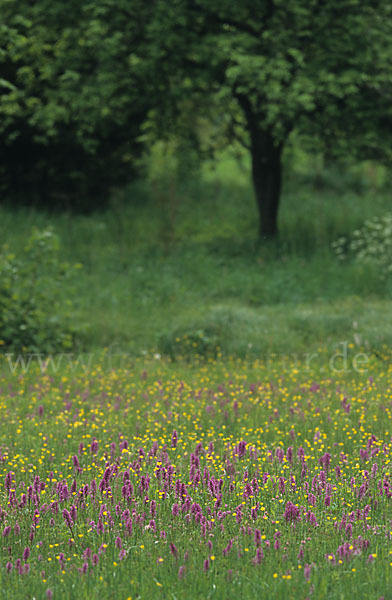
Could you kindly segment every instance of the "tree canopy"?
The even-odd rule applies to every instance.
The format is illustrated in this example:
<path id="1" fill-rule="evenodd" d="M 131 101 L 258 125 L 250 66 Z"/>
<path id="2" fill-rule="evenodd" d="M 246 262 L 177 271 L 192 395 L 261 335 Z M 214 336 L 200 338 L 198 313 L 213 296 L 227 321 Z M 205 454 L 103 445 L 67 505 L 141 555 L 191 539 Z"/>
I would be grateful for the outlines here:
<path id="1" fill-rule="evenodd" d="M 165 2 L 157 3 L 155 17 L 158 26 L 151 37 L 151 44 L 158 44 L 170 107 L 191 96 L 214 97 L 220 110 L 224 113 L 229 138 L 237 137 L 251 153 L 252 175 L 260 217 L 260 235 L 267 236 L 276 235 L 282 171 L 282 152 L 292 131 L 296 130 L 306 136 L 308 144 L 323 143 L 330 153 L 340 154 L 348 152 L 363 157 L 390 157 L 390 141 L 385 124 L 391 120 L 391 49 L 392 36 L 391 5 L 382 1 L 338 0 L 296 0 L 289 2 L 274 0 L 244 1 L 235 6 L 228 0 L 177 0 L 168 11 Z"/>
<path id="2" fill-rule="evenodd" d="M 65 0 L 30 2 L 26 0 L 1 0 L 2 22 L 0 26 L 1 53 L 0 58 L 0 132 L 2 139 L 0 154 L 0 173 L 3 190 L 10 190 L 22 198 L 42 204 L 86 208 L 94 206 L 106 197 L 111 186 L 127 181 L 135 169 L 135 160 L 140 152 L 138 138 L 141 126 L 150 108 L 147 78 L 138 74 L 139 53 L 145 25 L 142 20 L 142 3 L 139 4 L 138 21 L 128 15 L 108 14 L 109 6 L 104 2 L 83 3 Z"/>
<path id="3" fill-rule="evenodd" d="M 227 144 L 236 138 L 250 151 L 254 189 L 260 216 L 260 236 L 276 235 L 282 175 L 282 154 L 292 131 L 299 132 L 308 145 L 321 144 L 331 153 L 380 158 L 391 156 L 388 126 L 391 121 L 392 4 L 379 0 L 246 0 L 239 2 L 224 0 L 157 0 L 147 3 L 137 0 L 52 1 L 0 0 L 3 21 L 0 27 L 0 133 L 3 139 L 0 154 L 0 173 L 3 190 L 12 189 L 24 195 L 35 190 L 40 199 L 50 203 L 63 196 L 78 203 L 82 195 L 92 205 L 115 184 L 120 184 L 132 175 L 141 146 L 140 132 L 147 119 L 155 124 L 156 136 L 175 130 L 190 133 L 190 127 L 182 127 L 185 111 L 207 115 L 225 134 Z"/>

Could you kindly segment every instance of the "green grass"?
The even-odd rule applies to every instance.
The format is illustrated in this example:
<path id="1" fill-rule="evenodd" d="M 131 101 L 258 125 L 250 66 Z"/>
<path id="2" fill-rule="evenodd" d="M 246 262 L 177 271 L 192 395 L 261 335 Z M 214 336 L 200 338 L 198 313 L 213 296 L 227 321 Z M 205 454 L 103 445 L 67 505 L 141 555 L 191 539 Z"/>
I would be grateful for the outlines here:
<path id="1" fill-rule="evenodd" d="M 391 478 L 391 367 L 371 354 L 364 369 L 353 369 L 351 359 L 344 370 L 325 348 L 320 348 L 319 364 L 280 360 L 245 362 L 235 358 L 173 363 L 152 357 L 135 358 L 115 368 L 106 352 L 85 368 L 63 363 L 58 370 L 32 363 L 27 370 L 10 371 L 8 358 L 0 358 L 0 415 L 3 425 L 0 459 L 1 546 L 0 597 L 8 600 L 56 598 L 74 600 L 116 599 L 149 600 L 153 598 L 247 600 L 255 598 L 349 600 L 354 590 L 358 599 L 387 597 L 392 585 Z M 74 515 L 67 525 L 67 511 Z M 201 510 L 203 522 L 194 515 Z M 299 511 L 291 518 L 293 505 Z M 132 487 L 123 489 L 128 479 Z"/>
<path id="2" fill-rule="evenodd" d="M 256 242 L 257 216 L 245 169 L 223 160 L 214 172 L 206 168 L 200 180 L 182 185 L 172 178 L 135 184 L 114 197 L 108 210 L 88 216 L 0 208 L 0 238 L 18 254 L 34 227 L 52 227 L 62 240 L 62 259 L 84 265 L 76 282 L 76 322 L 89 328 L 73 354 L 37 358 L 0 356 L 0 417 L 3 424 L 0 446 L 1 598 L 14 600 L 35 598 L 165 600 L 229 600 L 258 598 L 340 600 L 388 597 L 392 584 L 391 505 L 391 357 L 392 335 L 391 302 L 392 283 L 368 265 L 337 262 L 330 245 L 340 235 L 349 234 L 367 218 L 389 211 L 384 171 L 364 165 L 338 171 L 298 154 L 286 157 L 291 170 L 285 181 L 280 218 L 281 238 L 274 243 Z M 214 477 L 222 489 L 195 480 L 194 455 L 199 453 L 201 477 Z M 199 505 L 207 524 L 206 532 L 185 503 L 186 496 Z M 286 511 L 294 503 L 299 511 L 293 522 Z M 74 512 L 73 524 L 68 526 L 63 510 Z M 122 491 L 129 476 L 133 492 Z M 247 442 L 246 454 L 239 451 L 239 442 Z M 186 487 L 176 492 L 176 480 Z M 305 464 L 297 453 L 303 447 Z M 102 486 L 95 494 L 93 481 Z M 353 514 L 352 532 L 347 524 Z"/>
<path id="3" fill-rule="evenodd" d="M 144 350 L 176 352 L 176 338 L 188 335 L 200 341 L 200 351 L 217 343 L 225 354 L 256 355 L 269 351 L 310 351 L 320 343 L 332 345 L 358 336 L 372 348 L 380 348 L 392 339 L 389 301 L 392 290 L 391 281 L 383 281 L 372 266 L 338 262 L 331 249 L 331 243 L 343 234 L 349 234 L 367 218 L 388 212 L 389 197 L 383 169 L 366 165 L 336 169 L 320 167 L 320 159 L 297 155 L 284 182 L 280 218 L 280 239 L 273 243 L 257 244 L 257 214 L 246 165 L 241 167 L 228 157 L 213 169 L 205 167 L 201 179 L 179 184 L 175 177 L 135 184 L 115 195 L 108 210 L 88 216 L 67 214 L 47 214 L 31 209 L 0 209 L 0 237 L 18 252 L 29 236 L 32 227 L 53 227 L 62 240 L 62 255 L 67 261 L 83 263 L 76 290 L 79 321 L 89 327 L 82 346 L 85 350 L 109 347 L 136 354 Z"/>

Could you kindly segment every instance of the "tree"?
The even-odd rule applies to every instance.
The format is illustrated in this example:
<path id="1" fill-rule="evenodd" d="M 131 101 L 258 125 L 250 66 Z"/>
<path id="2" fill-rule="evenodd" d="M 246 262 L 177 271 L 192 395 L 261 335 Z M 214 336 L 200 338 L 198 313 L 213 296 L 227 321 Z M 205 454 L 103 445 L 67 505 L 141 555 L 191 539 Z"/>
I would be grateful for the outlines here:
<path id="1" fill-rule="evenodd" d="M 129 179 L 141 150 L 140 133 L 147 118 L 154 120 L 159 132 L 184 126 L 184 111 L 211 113 L 225 130 L 227 142 L 236 137 L 250 151 L 254 189 L 260 217 L 260 236 L 276 236 L 282 176 L 282 154 L 292 132 L 301 133 L 311 145 L 315 139 L 337 154 L 357 152 L 358 156 L 388 156 L 391 115 L 392 4 L 383 0 L 149 0 L 88 0 L 82 3 L 77 0 L 0 0 L 2 19 L 0 26 L 0 180 L 1 191 L 18 190 L 20 196 L 33 195 L 50 206 L 55 201 L 78 204 L 84 199 L 93 204 L 113 186 Z"/>
<path id="2" fill-rule="evenodd" d="M 316 139 L 323 142 L 332 153 L 353 152 L 365 157 L 387 155 L 390 143 L 385 126 L 391 119 L 392 4 L 381 0 L 242 0 L 180 0 L 170 3 L 156 2 L 154 17 L 149 24 L 150 60 L 160 65 L 158 80 L 162 102 L 171 118 L 166 123 L 171 123 L 185 99 L 214 97 L 226 117 L 227 130 L 247 147 L 251 155 L 252 177 L 260 219 L 259 232 L 262 237 L 276 236 L 278 229 L 278 214 L 282 177 L 282 153 L 293 129 L 306 134 L 308 141 Z"/>
<path id="3" fill-rule="evenodd" d="M 122 184 L 133 176 L 141 152 L 140 129 L 149 109 L 148 78 L 139 75 L 142 68 L 141 42 L 145 31 L 143 4 L 135 0 L 128 4 L 134 9 L 137 19 L 121 13 L 120 3 L 115 6 L 102 0 L 82 3 L 77 0 L 37 0 L 0 0 L 1 21 L 0 32 L 0 181 L 2 197 L 12 196 L 25 202 L 87 210 L 106 200 L 111 187 Z"/>

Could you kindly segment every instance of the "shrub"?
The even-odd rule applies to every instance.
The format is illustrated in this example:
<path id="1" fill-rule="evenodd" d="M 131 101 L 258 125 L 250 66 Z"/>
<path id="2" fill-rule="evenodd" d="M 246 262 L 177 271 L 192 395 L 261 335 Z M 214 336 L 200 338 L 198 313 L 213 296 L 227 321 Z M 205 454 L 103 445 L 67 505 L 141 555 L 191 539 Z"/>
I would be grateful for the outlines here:
<path id="1" fill-rule="evenodd" d="M 201 358 L 215 357 L 219 351 L 219 339 L 216 333 L 210 330 L 206 331 L 202 329 L 185 329 L 181 330 L 177 329 L 175 331 L 161 335 L 158 343 L 159 351 L 173 359 L 180 358 L 191 359 L 197 356 Z"/>
<path id="2" fill-rule="evenodd" d="M 67 295 L 70 286 L 65 286 L 67 280 L 71 280 L 78 265 L 70 265 L 59 260 L 59 238 L 49 230 L 40 231 L 34 230 L 22 254 L 18 257 L 5 246 L 0 254 L 0 341 L 3 349 L 33 353 L 51 353 L 70 349 L 74 345 L 77 333 L 73 321 L 74 304 Z"/>
<path id="3" fill-rule="evenodd" d="M 351 257 L 363 264 L 369 264 L 377 267 L 380 278 L 387 278 L 392 272 L 392 214 L 389 213 L 381 217 L 378 217 L 365 221 L 363 227 L 354 231 L 351 238 L 345 237 L 341 237 L 332 245 L 335 252 L 339 259 L 343 260 Z"/>

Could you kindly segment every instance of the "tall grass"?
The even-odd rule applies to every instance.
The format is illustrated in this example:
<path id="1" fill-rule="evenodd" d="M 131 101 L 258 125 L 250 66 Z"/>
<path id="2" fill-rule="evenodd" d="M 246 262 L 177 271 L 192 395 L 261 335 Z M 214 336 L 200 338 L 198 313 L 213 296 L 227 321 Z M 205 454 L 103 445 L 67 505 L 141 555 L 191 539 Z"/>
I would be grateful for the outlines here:
<path id="1" fill-rule="evenodd" d="M 392 329 L 387 318 L 392 284 L 381 280 L 373 267 L 353 263 L 338 264 L 330 245 L 341 234 L 349 234 L 369 217 L 384 214 L 389 207 L 385 170 L 370 164 L 335 168 L 323 165 L 319 157 L 311 158 L 298 153 L 288 157 L 280 214 L 280 237 L 275 243 L 257 244 L 257 214 L 246 161 L 241 164 L 226 156 L 216 167 L 204 166 L 199 177 L 184 182 L 169 173 L 134 184 L 114 194 L 107 209 L 88 216 L 65 213 L 53 214 L 24 209 L 0 208 L 0 237 L 17 252 L 23 246 L 33 227 L 53 227 L 61 238 L 64 260 L 83 263 L 78 290 L 80 320 L 89 325 L 89 333 L 84 343 L 86 349 L 109 346 L 136 353 L 148 349 L 175 352 L 177 336 L 196 336 L 201 349 L 216 344 L 225 352 L 243 355 L 271 350 L 304 349 L 321 342 L 333 344 L 356 335 L 378 347 L 392 340 Z"/>

